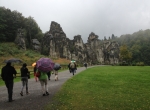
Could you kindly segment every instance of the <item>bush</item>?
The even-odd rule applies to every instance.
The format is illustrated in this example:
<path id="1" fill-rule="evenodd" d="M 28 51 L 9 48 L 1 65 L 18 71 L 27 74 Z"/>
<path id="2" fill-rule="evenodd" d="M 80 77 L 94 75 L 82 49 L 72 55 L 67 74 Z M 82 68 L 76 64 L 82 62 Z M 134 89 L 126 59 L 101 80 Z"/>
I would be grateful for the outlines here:
<path id="1" fill-rule="evenodd" d="M 144 62 L 139 62 L 135 64 L 137 65 L 135 66 L 144 66 Z"/>

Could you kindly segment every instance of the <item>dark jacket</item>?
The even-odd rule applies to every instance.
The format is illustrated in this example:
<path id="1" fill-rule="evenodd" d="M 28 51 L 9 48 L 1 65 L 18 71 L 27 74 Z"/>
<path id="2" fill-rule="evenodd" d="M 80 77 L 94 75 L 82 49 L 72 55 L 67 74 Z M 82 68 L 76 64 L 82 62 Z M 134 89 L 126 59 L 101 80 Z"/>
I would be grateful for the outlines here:
<path id="1" fill-rule="evenodd" d="M 14 79 L 14 75 L 15 77 L 17 73 L 14 67 L 10 65 L 7 65 L 3 67 L 1 71 L 1 76 L 4 81 L 9 80 L 13 80 Z"/>
<path id="2" fill-rule="evenodd" d="M 25 67 L 23 67 L 20 69 L 21 73 L 21 77 L 28 77 L 29 73 L 28 69 Z"/>

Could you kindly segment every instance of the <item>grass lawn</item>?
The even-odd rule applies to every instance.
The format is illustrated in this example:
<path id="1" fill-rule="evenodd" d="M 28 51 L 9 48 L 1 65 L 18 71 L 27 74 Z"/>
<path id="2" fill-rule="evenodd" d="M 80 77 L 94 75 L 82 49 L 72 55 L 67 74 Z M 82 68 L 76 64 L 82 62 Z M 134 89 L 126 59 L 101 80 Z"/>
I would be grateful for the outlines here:
<path id="1" fill-rule="evenodd" d="M 45 109 L 56 110 L 149 110 L 150 108 L 150 67 L 148 66 L 142 66 L 144 67 L 136 66 L 101 66 L 99 67 L 89 68 L 81 73 L 76 75 L 72 78 L 67 81 L 62 87 L 60 91 L 53 97 L 53 101 L 48 104 Z"/>

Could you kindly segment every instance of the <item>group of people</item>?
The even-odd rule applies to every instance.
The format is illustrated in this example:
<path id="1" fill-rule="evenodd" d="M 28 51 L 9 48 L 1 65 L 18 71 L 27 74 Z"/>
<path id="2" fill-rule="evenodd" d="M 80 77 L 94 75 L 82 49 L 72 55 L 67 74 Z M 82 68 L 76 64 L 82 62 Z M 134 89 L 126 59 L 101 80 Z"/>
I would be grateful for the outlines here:
<path id="1" fill-rule="evenodd" d="M 16 76 L 17 72 L 13 66 L 11 66 L 11 62 L 7 62 L 7 64 L 2 68 L 1 72 L 1 76 L 3 80 L 5 83 L 8 93 L 8 102 L 10 102 L 15 101 L 12 98 L 13 94 L 13 90 L 14 78 L 16 78 Z M 45 96 L 49 95 L 48 88 L 48 78 L 50 81 L 51 71 L 47 72 L 38 71 L 35 65 L 34 70 L 35 80 L 37 81 L 39 80 L 41 85 L 42 91 L 43 94 L 41 95 Z M 24 94 L 24 88 L 26 88 L 26 92 L 27 96 L 29 94 L 28 87 L 28 80 L 30 77 L 30 73 L 27 67 L 27 65 L 25 62 L 20 69 L 21 74 L 21 78 L 22 84 L 20 95 L 23 96 Z M 56 69 L 53 71 L 55 75 L 55 81 L 59 80 L 58 79 L 58 71 L 61 67 L 57 69 Z M 40 72 L 40 76 L 37 77 L 36 74 L 38 72 Z"/>
<path id="2" fill-rule="evenodd" d="M 17 72 L 13 66 L 11 66 L 11 62 L 7 62 L 7 64 L 2 68 L 1 72 L 1 76 L 3 80 L 5 83 L 8 93 L 8 102 L 10 102 L 15 101 L 12 99 L 13 91 L 14 78 L 16 78 L 16 76 Z M 45 96 L 49 95 L 48 88 L 48 80 L 50 80 L 51 73 L 55 74 L 55 81 L 59 80 L 58 79 L 58 71 L 61 67 L 60 65 L 60 67 L 56 69 L 56 68 L 52 71 L 46 72 L 38 71 L 35 64 L 34 71 L 35 81 L 37 82 L 39 80 L 41 85 L 42 91 L 43 94 L 41 95 Z M 22 84 L 20 95 L 23 96 L 24 94 L 24 88 L 26 88 L 26 92 L 25 92 L 27 96 L 29 94 L 28 87 L 28 80 L 30 77 L 30 73 L 27 67 L 27 65 L 25 62 L 20 69 L 21 74 L 21 78 Z M 75 62 L 70 62 L 72 63 L 69 63 L 68 67 L 71 74 L 72 72 L 73 76 L 76 72 L 77 68 L 77 64 Z M 39 77 L 38 75 L 37 77 L 37 73 L 40 73 Z M 84 66 L 87 68 L 87 65 Z"/>

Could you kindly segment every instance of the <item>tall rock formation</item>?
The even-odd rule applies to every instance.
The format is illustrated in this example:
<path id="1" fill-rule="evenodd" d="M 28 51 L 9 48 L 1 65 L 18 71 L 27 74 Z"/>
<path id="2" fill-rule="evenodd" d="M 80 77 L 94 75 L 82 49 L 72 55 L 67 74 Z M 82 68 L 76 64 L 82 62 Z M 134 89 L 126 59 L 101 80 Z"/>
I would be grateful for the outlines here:
<path id="1" fill-rule="evenodd" d="M 52 58 L 65 58 L 70 60 L 72 59 L 77 61 L 78 62 L 82 63 L 86 62 L 91 65 L 94 64 L 117 64 L 119 61 L 119 47 L 118 43 L 109 38 L 108 41 L 106 38 L 103 40 L 98 39 L 99 36 L 92 32 L 89 36 L 87 41 L 84 45 L 81 35 L 76 35 L 73 40 L 70 40 L 70 39 L 66 37 L 66 35 L 60 25 L 61 24 L 55 23 L 57 22 L 52 21 L 50 26 L 50 30 L 45 34 L 41 43 L 41 53 L 44 54 L 48 55 Z"/>

